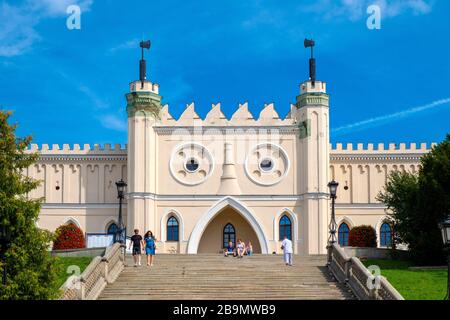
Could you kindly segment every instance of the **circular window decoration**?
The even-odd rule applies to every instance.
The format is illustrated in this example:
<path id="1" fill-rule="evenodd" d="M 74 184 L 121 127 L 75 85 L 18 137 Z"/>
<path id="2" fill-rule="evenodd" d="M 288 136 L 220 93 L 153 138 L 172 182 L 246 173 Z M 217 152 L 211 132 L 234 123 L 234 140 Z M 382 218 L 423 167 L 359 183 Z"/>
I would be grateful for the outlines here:
<path id="1" fill-rule="evenodd" d="M 197 185 L 203 183 L 210 176 L 214 169 L 214 163 L 212 155 L 206 147 L 198 143 L 191 142 L 193 143 L 185 143 L 175 147 L 170 158 L 169 167 L 171 175 L 180 183 L 186 185 Z"/>
<path id="2" fill-rule="evenodd" d="M 260 160 L 259 166 L 260 170 L 264 172 L 270 172 L 273 170 L 274 166 L 274 160 L 273 160 L 270 158 L 264 158 L 261 162 Z"/>
<path id="3" fill-rule="evenodd" d="M 245 160 L 245 172 L 250 179 L 257 184 L 265 186 L 275 185 L 285 178 L 289 170 L 290 164 L 288 156 L 285 150 L 280 146 L 276 144 L 267 142 L 268 143 L 262 143 L 255 146 L 251 149 Z"/>
<path id="4" fill-rule="evenodd" d="M 197 171 L 199 167 L 199 163 L 198 163 L 197 159 L 193 158 L 191 158 L 186 161 L 185 166 L 186 171 L 193 173 Z"/>

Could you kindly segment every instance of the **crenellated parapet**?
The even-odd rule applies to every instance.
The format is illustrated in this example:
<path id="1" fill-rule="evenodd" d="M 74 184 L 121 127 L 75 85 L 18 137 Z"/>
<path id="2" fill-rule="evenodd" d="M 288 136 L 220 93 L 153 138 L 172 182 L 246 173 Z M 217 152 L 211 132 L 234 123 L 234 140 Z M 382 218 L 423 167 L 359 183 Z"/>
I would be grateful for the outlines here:
<path id="1" fill-rule="evenodd" d="M 84 145 L 76 144 L 71 145 L 69 144 L 63 144 L 62 147 L 58 144 L 44 144 L 40 145 L 36 144 L 31 144 L 27 151 L 32 152 L 38 152 L 41 154 L 99 154 L 126 154 L 127 150 L 127 145 L 118 144 L 114 144 L 114 147 L 110 144 L 106 144 L 102 145 L 98 144 L 90 145 L 92 144 L 82 144 Z"/>
<path id="2" fill-rule="evenodd" d="M 334 145 L 330 143 L 330 157 L 331 161 L 360 160 L 398 160 L 419 161 L 421 156 L 431 150 L 435 143 L 428 144 L 424 143 L 417 144 L 413 143 L 408 144 L 404 143 L 390 143 L 386 144 L 382 143 L 375 144 L 371 143 L 366 144 L 360 143 L 353 144 L 349 143 L 346 144 L 338 143 Z"/>
<path id="3" fill-rule="evenodd" d="M 381 143 L 376 144 L 370 143 L 366 144 L 360 143 L 349 143 L 345 144 L 339 143 L 334 144 L 330 144 L 330 152 L 337 154 L 352 152 L 377 153 L 389 152 L 387 153 L 425 153 L 431 150 L 432 147 L 436 145 L 436 143 L 426 144 L 428 143 L 409 143 L 408 145 L 405 143 L 387 143 L 389 144 Z"/>
<path id="4" fill-rule="evenodd" d="M 113 146 L 110 144 L 99 145 L 101 144 L 95 144 L 92 146 L 89 144 L 85 144 L 81 145 L 77 144 L 70 145 L 65 143 L 61 146 L 58 144 L 51 144 L 53 145 L 44 144 L 40 145 L 36 144 L 32 144 L 27 150 L 27 152 L 38 152 L 40 156 L 39 157 L 38 162 L 55 161 L 80 161 L 84 162 L 89 161 L 126 161 L 127 157 L 127 145 L 116 144 Z"/>
<path id="5" fill-rule="evenodd" d="M 295 105 L 291 105 L 290 111 L 284 119 L 280 117 L 273 103 L 265 104 L 256 118 L 249 110 L 247 102 L 239 104 L 235 111 L 229 119 L 225 116 L 221 109 L 221 103 L 216 103 L 211 105 L 211 108 L 204 118 L 201 118 L 196 111 L 194 102 L 186 105 L 186 107 L 178 119 L 176 119 L 170 114 L 169 105 L 165 104 L 161 109 L 161 116 L 157 126 L 177 126 L 181 127 L 190 126 L 278 126 L 291 125 L 295 124 L 294 118 L 293 116 L 296 109 Z"/>

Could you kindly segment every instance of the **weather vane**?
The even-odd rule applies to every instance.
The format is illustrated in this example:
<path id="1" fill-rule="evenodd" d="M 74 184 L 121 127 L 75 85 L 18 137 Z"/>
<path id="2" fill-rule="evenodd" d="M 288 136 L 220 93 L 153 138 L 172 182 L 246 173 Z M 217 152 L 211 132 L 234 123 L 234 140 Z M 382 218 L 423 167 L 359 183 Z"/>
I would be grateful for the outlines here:
<path id="1" fill-rule="evenodd" d="M 141 41 L 140 44 L 141 51 L 140 69 L 140 73 L 141 89 L 145 88 L 144 87 L 144 82 L 146 79 L 146 62 L 144 58 L 144 48 L 146 49 L 150 49 L 151 44 L 150 40 L 146 40 L 148 41 Z"/>
<path id="2" fill-rule="evenodd" d="M 309 61 L 309 76 L 313 86 L 314 86 L 316 78 L 316 65 L 315 60 L 313 54 L 313 49 L 315 45 L 315 41 L 311 39 L 305 39 L 304 42 L 304 47 L 306 48 L 310 47 L 311 49 L 311 57 Z"/>

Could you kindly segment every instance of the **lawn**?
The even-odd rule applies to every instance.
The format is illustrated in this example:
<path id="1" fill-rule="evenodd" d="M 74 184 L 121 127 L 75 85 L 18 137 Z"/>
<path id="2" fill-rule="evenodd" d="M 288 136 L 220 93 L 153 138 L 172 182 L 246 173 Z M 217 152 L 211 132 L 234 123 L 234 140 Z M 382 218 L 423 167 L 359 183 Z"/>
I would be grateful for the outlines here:
<path id="1" fill-rule="evenodd" d="M 447 269 L 431 270 L 419 269 L 421 270 L 412 270 L 408 269 L 412 264 L 406 261 L 388 260 L 370 260 L 371 259 L 362 262 L 367 267 L 371 265 L 377 265 L 381 268 L 381 273 L 400 293 L 407 300 L 443 300 L 446 295 L 447 289 Z"/>
<path id="2" fill-rule="evenodd" d="M 73 271 L 68 273 L 72 269 L 67 269 L 71 266 L 78 266 L 81 274 L 89 264 L 93 258 L 89 257 L 57 257 L 58 279 L 58 286 L 61 286 L 67 279 L 69 277 L 75 273 Z"/>

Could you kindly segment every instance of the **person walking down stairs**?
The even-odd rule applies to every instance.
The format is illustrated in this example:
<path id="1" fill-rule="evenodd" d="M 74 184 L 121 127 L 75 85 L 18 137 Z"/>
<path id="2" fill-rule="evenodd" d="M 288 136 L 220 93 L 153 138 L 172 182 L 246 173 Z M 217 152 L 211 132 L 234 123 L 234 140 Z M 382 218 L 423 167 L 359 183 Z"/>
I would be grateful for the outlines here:
<path id="1" fill-rule="evenodd" d="M 135 228 L 134 233 L 135 234 L 131 237 L 131 241 L 129 247 L 130 250 L 132 246 L 132 253 L 134 261 L 134 266 L 137 267 L 138 265 L 141 266 L 141 254 L 143 246 L 143 240 L 141 235 L 139 235 L 139 230 Z"/>
<path id="2" fill-rule="evenodd" d="M 154 258 L 155 253 L 156 245 L 155 246 L 156 239 L 153 234 L 152 231 L 147 231 L 147 232 L 144 237 L 145 247 L 145 249 L 147 257 L 147 266 L 153 266 Z"/>

